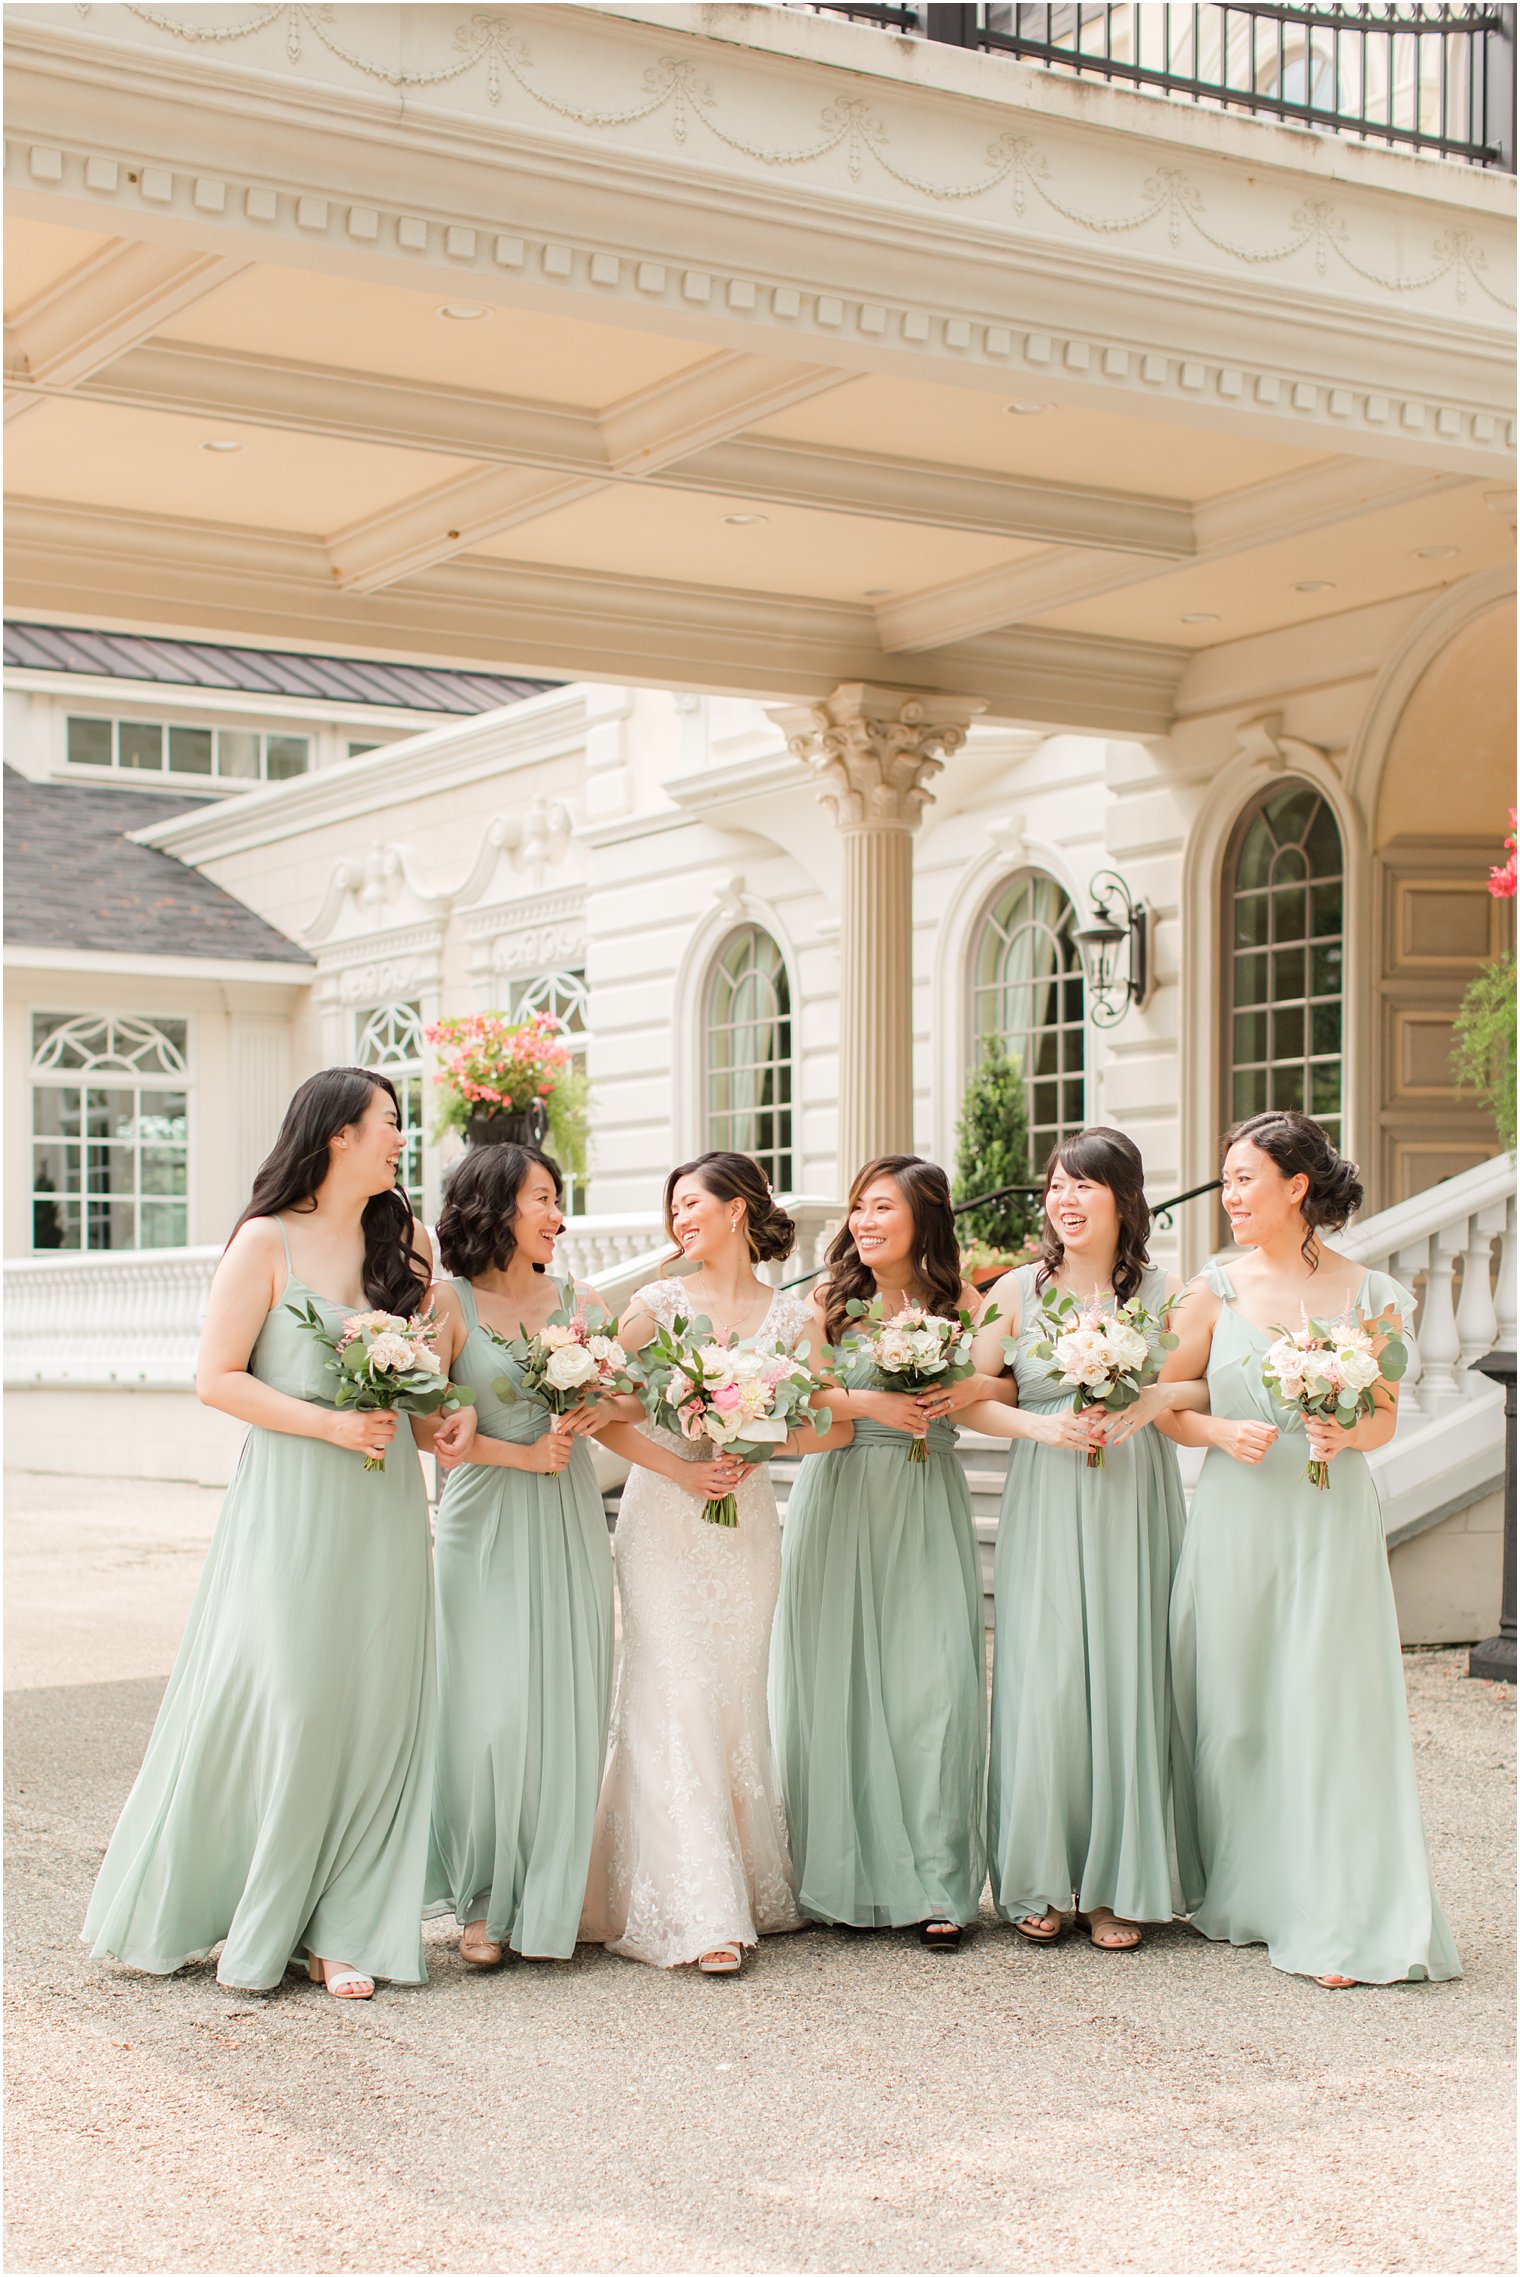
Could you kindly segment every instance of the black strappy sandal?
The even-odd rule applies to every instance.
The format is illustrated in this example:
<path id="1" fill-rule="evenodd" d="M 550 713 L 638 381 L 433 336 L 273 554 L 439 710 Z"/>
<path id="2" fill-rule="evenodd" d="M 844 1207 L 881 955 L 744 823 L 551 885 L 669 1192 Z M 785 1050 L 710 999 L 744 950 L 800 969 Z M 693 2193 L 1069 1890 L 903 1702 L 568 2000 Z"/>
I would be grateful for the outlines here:
<path id="1" fill-rule="evenodd" d="M 961 1946 L 963 1932 L 960 1925 L 943 1919 L 935 1918 L 917 1924 L 917 1933 L 919 1940 L 926 1948 L 939 1951 L 955 1951 Z"/>

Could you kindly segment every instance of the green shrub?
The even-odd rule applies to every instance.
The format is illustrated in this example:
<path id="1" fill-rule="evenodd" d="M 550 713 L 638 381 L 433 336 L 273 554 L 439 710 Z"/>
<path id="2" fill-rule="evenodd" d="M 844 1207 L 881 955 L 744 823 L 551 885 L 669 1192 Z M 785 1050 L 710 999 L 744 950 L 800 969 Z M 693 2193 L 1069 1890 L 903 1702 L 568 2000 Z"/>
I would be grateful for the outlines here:
<path id="1" fill-rule="evenodd" d="M 1032 1177 L 1026 1096 L 1021 1064 L 996 1035 L 984 1041 L 979 1062 L 965 1090 L 959 1127 L 956 1175 L 956 1198 L 970 1198 L 1010 1184 L 1028 1183 Z M 1036 1230 L 1041 1216 L 1036 1196 L 1013 1196 L 958 1215 L 957 1232 L 963 1245 L 975 1239 L 997 1250 L 1017 1248 Z"/>
<path id="2" fill-rule="evenodd" d="M 1513 952 L 1481 972 L 1468 987 L 1455 1023 L 1453 1069 L 1461 1089 L 1477 1093 L 1491 1115 L 1504 1148 L 1513 1153 L 1517 1139 L 1516 1044 L 1517 1040 L 1516 959 Z"/>

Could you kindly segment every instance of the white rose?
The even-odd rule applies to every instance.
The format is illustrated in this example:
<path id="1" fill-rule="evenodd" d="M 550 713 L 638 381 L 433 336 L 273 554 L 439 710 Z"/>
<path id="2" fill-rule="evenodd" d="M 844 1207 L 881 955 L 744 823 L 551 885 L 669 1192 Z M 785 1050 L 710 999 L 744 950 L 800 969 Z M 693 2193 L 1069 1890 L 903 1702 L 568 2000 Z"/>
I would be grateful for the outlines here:
<path id="1" fill-rule="evenodd" d="M 413 1348 L 409 1340 L 395 1333 L 386 1332 L 375 1337 L 368 1349 L 369 1366 L 374 1370 L 382 1372 L 403 1372 L 415 1365 Z"/>
<path id="2" fill-rule="evenodd" d="M 431 1374 L 442 1375 L 444 1371 L 441 1358 L 426 1342 L 419 1341 L 412 1343 L 412 1365 L 418 1369 Z"/>
<path id="3" fill-rule="evenodd" d="M 1341 1381 L 1344 1386 L 1358 1392 L 1365 1390 L 1375 1382 L 1379 1374 L 1379 1362 L 1370 1352 L 1350 1345 L 1345 1345 L 1338 1348 L 1334 1356 Z"/>
<path id="4" fill-rule="evenodd" d="M 556 1390 L 573 1390 L 593 1379 L 597 1372 L 597 1364 L 588 1349 L 572 1342 L 551 1352 L 545 1367 L 545 1380 Z"/>
<path id="5" fill-rule="evenodd" d="M 898 1373 L 910 1366 L 912 1357 L 911 1347 L 907 1335 L 897 1331 L 886 1331 L 877 1340 L 877 1362 L 885 1373 Z"/>
<path id="6" fill-rule="evenodd" d="M 715 1445 L 722 1446 L 739 1436 L 744 1428 L 744 1417 L 738 1412 L 726 1415 L 710 1410 L 705 1421 L 705 1433 Z"/>
<path id="7" fill-rule="evenodd" d="M 1122 1369 L 1132 1369 L 1143 1365 L 1148 1355 L 1148 1347 L 1145 1337 L 1131 1325 L 1113 1319 L 1107 1325 L 1104 1332 L 1106 1344 L 1117 1365 Z"/>
<path id="8" fill-rule="evenodd" d="M 599 1364 L 620 1368 L 626 1363 L 626 1355 L 618 1340 L 599 1334 L 588 1338 L 587 1349 Z"/>
<path id="9" fill-rule="evenodd" d="M 1336 1363 L 1334 1354 L 1317 1349 L 1302 1352 L 1300 1359 L 1300 1372 L 1307 1388 L 1312 1391 L 1328 1389 L 1334 1386 L 1336 1379 Z"/>

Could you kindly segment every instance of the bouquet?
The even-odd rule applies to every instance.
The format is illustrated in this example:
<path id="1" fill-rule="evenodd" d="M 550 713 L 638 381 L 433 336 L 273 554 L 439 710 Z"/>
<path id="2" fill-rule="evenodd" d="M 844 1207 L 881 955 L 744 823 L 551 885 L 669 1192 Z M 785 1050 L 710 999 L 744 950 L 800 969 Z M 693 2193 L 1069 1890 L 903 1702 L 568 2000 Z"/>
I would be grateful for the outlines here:
<path id="1" fill-rule="evenodd" d="M 1166 1355 L 1180 1340 L 1167 1329 L 1168 1311 L 1152 1314 L 1135 1299 L 1108 1308 L 1095 1301 L 1083 1308 L 1072 1296 L 1051 1291 L 1043 1301 L 1036 1324 L 1043 1333 L 1030 1345 L 1034 1358 L 1050 1362 L 1062 1383 L 1075 1389 L 1074 1411 L 1099 1407 L 1114 1415 L 1133 1404 L 1160 1372 Z M 1105 1450 L 1100 1445 L 1088 1451 L 1087 1469 L 1105 1467 Z M 1007 1339 L 1004 1357 L 1012 1360 L 1017 1339 Z"/>
<path id="2" fill-rule="evenodd" d="M 451 1414 L 474 1401 L 470 1388 L 451 1382 L 432 1343 L 439 1322 L 435 1310 L 407 1318 L 375 1309 L 345 1317 L 339 1335 L 332 1336 L 314 1304 L 291 1305 L 286 1308 L 330 1355 L 330 1366 L 339 1379 L 333 1402 L 337 1408 L 386 1409 L 414 1415 Z M 366 1454 L 363 1466 L 366 1471 L 384 1471 L 385 1457 Z"/>
<path id="3" fill-rule="evenodd" d="M 1262 1378 L 1281 1405 L 1302 1415 L 1333 1420 L 1348 1430 L 1375 1408 L 1374 1387 L 1378 1381 L 1397 1382 L 1407 1370 L 1408 1353 L 1398 1309 L 1393 1306 L 1371 1319 L 1352 1310 L 1329 1324 L 1304 1317 L 1304 1326 L 1296 1331 L 1273 1328 L 1274 1341 L 1262 1362 Z M 1305 1475 L 1313 1486 L 1324 1491 L 1329 1483 L 1328 1462 L 1311 1459 Z"/>
<path id="4" fill-rule="evenodd" d="M 721 1344 L 706 1316 L 676 1318 L 667 1329 L 663 1324 L 639 1356 L 643 1380 L 638 1392 L 653 1422 L 694 1444 L 705 1441 L 714 1449 L 728 1449 L 750 1461 L 762 1461 L 785 1443 L 794 1422 L 810 1421 L 820 1437 L 827 1435 L 831 1418 L 810 1406 L 817 1384 L 806 1363 L 780 1349 Z M 701 1515 L 706 1522 L 732 1528 L 738 1524 L 737 1500 L 730 1494 L 705 1501 Z"/>
<path id="5" fill-rule="evenodd" d="M 618 1321 L 599 1311 L 593 1321 L 581 1305 L 574 1312 L 556 1311 L 536 1334 L 509 1339 L 486 1327 L 485 1334 L 519 1365 L 520 1381 L 509 1375 L 496 1379 L 492 1390 L 508 1405 L 520 1398 L 534 1398 L 558 1417 L 609 1394 L 631 1392 L 636 1387 L 626 1354 L 618 1339 Z"/>
<path id="6" fill-rule="evenodd" d="M 843 1339 L 842 1352 L 867 1355 L 891 1391 L 913 1395 L 934 1384 L 957 1383 L 973 1373 L 971 1347 L 975 1328 L 988 1325 L 999 1316 L 994 1306 L 975 1325 L 966 1309 L 953 1316 L 936 1315 L 908 1302 L 895 1315 L 885 1319 L 883 1300 L 879 1296 L 869 1301 L 849 1299 L 845 1314 L 861 1325 Z M 918 1464 L 927 1461 L 926 1438 L 913 1437 L 907 1459 Z"/>

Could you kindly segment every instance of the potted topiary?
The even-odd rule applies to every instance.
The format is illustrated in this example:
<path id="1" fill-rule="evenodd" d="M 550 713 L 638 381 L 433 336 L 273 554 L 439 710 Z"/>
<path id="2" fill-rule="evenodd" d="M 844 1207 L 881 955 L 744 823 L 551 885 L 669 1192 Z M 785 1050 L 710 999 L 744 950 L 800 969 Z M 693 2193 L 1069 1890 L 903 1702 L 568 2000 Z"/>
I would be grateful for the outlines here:
<path id="1" fill-rule="evenodd" d="M 587 1079 L 574 1065 L 559 1022 L 547 1012 L 534 1011 L 518 1021 L 497 1012 L 448 1017 L 426 1028 L 425 1038 L 438 1052 L 440 1064 L 433 1078 L 438 1097 L 435 1137 L 457 1130 L 469 1145 L 508 1143 L 549 1146 L 562 1168 L 574 1176 L 585 1175 Z"/>
<path id="2" fill-rule="evenodd" d="M 980 1058 L 965 1091 L 959 1125 L 956 1188 L 958 1198 L 969 1199 L 1019 1185 L 1029 1189 L 956 1211 L 966 1276 L 978 1287 L 985 1287 L 1014 1265 L 1028 1262 L 1039 1253 L 1039 1194 L 1030 1182 L 1030 1148 L 1025 1087 L 1020 1061 L 1008 1052 L 1002 1037 L 984 1038 Z"/>

